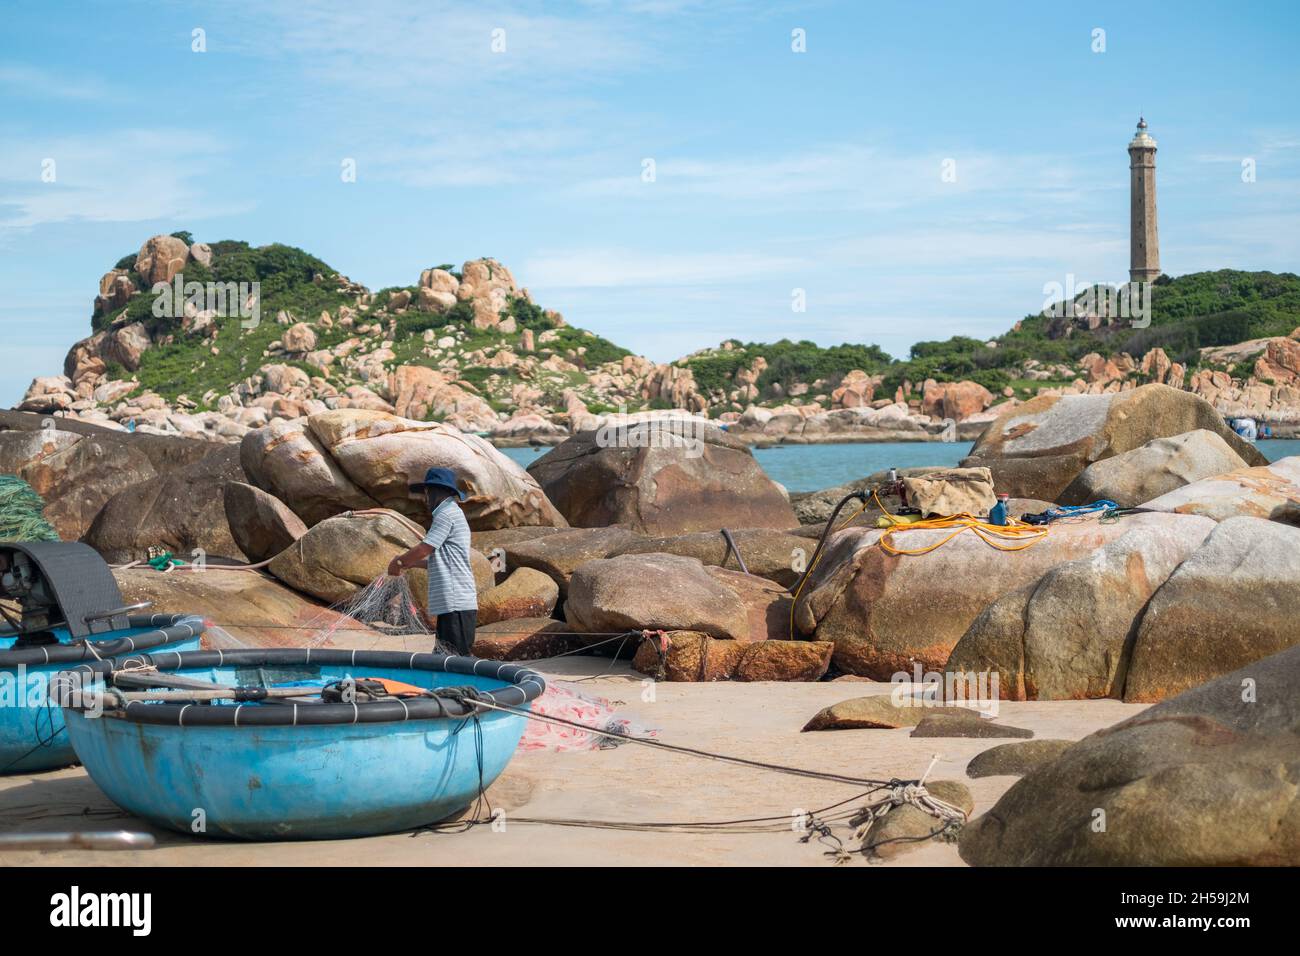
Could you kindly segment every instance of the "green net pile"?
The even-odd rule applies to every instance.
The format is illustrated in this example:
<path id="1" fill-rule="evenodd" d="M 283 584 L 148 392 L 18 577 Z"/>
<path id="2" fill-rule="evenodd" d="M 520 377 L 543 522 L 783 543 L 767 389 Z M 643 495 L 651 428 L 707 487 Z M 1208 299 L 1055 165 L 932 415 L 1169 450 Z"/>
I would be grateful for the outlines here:
<path id="1" fill-rule="evenodd" d="M 45 502 L 25 481 L 13 475 L 0 475 L 0 541 L 58 541 L 60 537 L 43 515 Z"/>

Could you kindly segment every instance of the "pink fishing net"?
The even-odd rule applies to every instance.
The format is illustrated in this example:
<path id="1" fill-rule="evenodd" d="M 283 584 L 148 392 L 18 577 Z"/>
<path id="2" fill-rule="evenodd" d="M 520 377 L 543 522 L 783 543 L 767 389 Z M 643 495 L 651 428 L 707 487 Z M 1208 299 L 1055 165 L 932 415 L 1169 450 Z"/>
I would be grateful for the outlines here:
<path id="1" fill-rule="evenodd" d="M 658 730 L 646 728 L 617 713 L 615 702 L 605 698 L 584 694 L 568 685 L 548 679 L 545 693 L 531 704 L 533 713 L 577 722 L 588 726 L 636 737 L 658 737 Z M 620 744 L 618 740 L 580 729 L 542 721 L 529 720 L 518 749 L 522 751 L 550 750 L 555 751 L 572 751 L 606 749 Z"/>

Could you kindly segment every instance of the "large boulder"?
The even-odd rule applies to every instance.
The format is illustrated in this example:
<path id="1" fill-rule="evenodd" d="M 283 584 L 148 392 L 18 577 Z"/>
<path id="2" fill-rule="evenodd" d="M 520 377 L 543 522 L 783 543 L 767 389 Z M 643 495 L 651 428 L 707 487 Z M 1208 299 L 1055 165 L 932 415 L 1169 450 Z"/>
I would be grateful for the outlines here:
<path id="1" fill-rule="evenodd" d="M 1236 516 L 1258 517 L 1293 525 L 1300 525 L 1300 456 L 1291 456 L 1260 467 L 1245 467 L 1193 482 L 1144 502 L 1141 506 L 1144 510 L 1204 515 L 1219 521 Z"/>
<path id="2" fill-rule="evenodd" d="M 284 551 L 308 530 L 300 518 L 279 499 L 260 489 L 242 482 L 231 481 L 224 486 L 224 510 L 231 534 L 235 542 L 251 562 L 257 563 L 267 560 Z"/>
<path id="3" fill-rule="evenodd" d="M 799 525 L 781 488 L 768 478 L 745 445 L 719 429 L 692 421 L 664 420 L 597 429 L 576 434 L 531 464 L 528 470 L 571 525 L 586 527 L 620 524 L 647 535 L 666 536 L 728 527 L 789 529 Z"/>
<path id="4" fill-rule="evenodd" d="M 533 568 L 546 574 L 555 581 L 562 596 L 567 595 L 570 579 L 577 568 L 593 560 L 609 557 L 642 540 L 641 536 L 620 527 L 557 530 L 557 533 L 548 533 L 503 539 L 502 533 L 492 532 L 490 540 L 484 535 L 479 536 L 485 547 L 500 547 L 504 554 L 505 569 L 509 571 L 519 567 Z"/>
<path id="5" fill-rule="evenodd" d="M 503 582 L 480 594 L 477 621 L 482 625 L 515 618 L 548 617 L 555 608 L 559 595 L 558 586 L 546 573 L 521 566 L 515 570 Z"/>
<path id="6" fill-rule="evenodd" d="M 283 501 L 308 524 L 312 525 L 345 511 L 377 508 L 379 503 L 363 491 L 339 466 L 303 420 L 272 419 L 268 424 L 245 435 L 241 444 L 241 461 L 250 481 Z"/>
<path id="7" fill-rule="evenodd" d="M 269 563 L 267 571 L 289 586 L 331 604 L 347 601 L 361 589 L 385 573 L 393 558 L 420 543 L 425 530 L 399 514 L 385 509 L 370 512 L 341 515 L 319 522 Z M 492 586 L 493 574 L 485 556 L 471 550 L 471 563 L 475 574 L 477 590 L 481 592 Z M 427 605 L 427 573 L 422 567 L 405 572 L 413 595 L 422 608 Z"/>
<path id="8" fill-rule="evenodd" d="M 151 602 L 150 613 L 177 613 L 201 615 L 210 622 L 202 646 L 228 649 L 242 645 L 258 647 L 303 647 L 318 641 L 322 647 L 341 646 L 323 634 L 334 629 L 355 629 L 357 625 L 264 573 L 215 568 L 200 573 L 182 570 L 162 574 L 146 566 L 113 571 L 125 603 Z M 375 633 L 366 631 L 372 639 Z"/>
<path id="9" fill-rule="evenodd" d="M 157 283 L 169 283 L 177 273 L 181 272 L 189 257 L 189 248 L 185 242 L 177 237 L 166 235 L 159 235 L 149 238 L 142 246 L 135 261 L 135 268 L 147 288 Z"/>
<path id="10" fill-rule="evenodd" d="M 106 502 L 116 494 L 153 477 L 188 467 L 214 452 L 212 443 L 202 440 L 124 432 L 66 418 L 51 419 L 21 412 L 0 411 L 0 472 L 20 476 L 48 503 L 44 514 L 65 541 L 82 538 Z"/>
<path id="11" fill-rule="evenodd" d="M 468 496 L 461 506 L 473 531 L 524 525 L 566 526 L 565 520 L 529 474 L 484 439 L 438 422 L 419 422 L 376 411 L 336 410 L 310 416 L 307 420 L 308 430 L 354 484 L 383 506 L 424 521 L 429 515 L 423 496 L 409 493 L 408 483 L 422 480 L 428 467 L 447 467 L 457 474 L 460 487 Z"/>
<path id="12" fill-rule="evenodd" d="M 1209 519 L 1188 516 L 1158 524 L 1135 525 L 1086 556 L 1048 569 L 1037 583 L 1005 594 L 981 612 L 955 646 L 945 668 L 952 674 L 998 674 L 998 696 L 1007 699 L 1081 699 L 1123 696 L 1132 652 L 1132 634 L 1154 594 L 1216 527 Z"/>
<path id="13" fill-rule="evenodd" d="M 1116 523 L 1089 522 L 1053 525 L 1045 537 L 1021 551 L 999 551 L 970 530 L 953 536 L 952 530 L 902 530 L 894 533 L 895 546 L 915 550 L 938 544 L 934 551 L 920 555 L 892 555 L 879 547 L 880 530 L 854 527 L 832 534 L 796 605 L 794 622 L 802 633 L 835 643 L 835 664 L 841 671 L 885 680 L 920 663 L 926 670 L 942 671 L 955 645 L 982 611 L 1002 595 L 1034 583 L 1053 567 L 1088 556 L 1110 541 L 1135 528 L 1155 528 L 1182 520 L 1175 516 L 1137 515 Z"/>
<path id="14" fill-rule="evenodd" d="M 1069 497 L 1064 493 L 1090 464 L 1138 448 L 1156 438 L 1177 436 L 1199 429 L 1214 432 L 1250 465 L 1266 465 L 1264 456 L 1230 430 L 1214 407 L 1197 395 L 1161 384 L 1151 384 L 1127 391 L 1097 395 L 1040 396 L 1003 412 L 983 433 L 962 465 L 990 467 L 997 490 L 1014 496 L 1039 498 L 1069 504 L 1082 504 L 1082 489 L 1073 489 Z"/>
<path id="15" fill-rule="evenodd" d="M 1257 518 L 1237 517 L 1219 523 L 1196 552 L 1183 561 L 1152 598 L 1137 630 L 1124 697 L 1131 701 L 1157 701 L 1300 642 L 1300 529 Z"/>
<path id="16" fill-rule="evenodd" d="M 694 631 L 720 638 L 748 640 L 751 626 L 747 608 L 732 589 L 714 579 L 697 559 L 673 555 L 644 553 L 590 561 L 577 568 L 570 580 L 564 608 L 565 618 L 574 630 L 585 632 L 612 632 L 644 629 Z"/>
<path id="17" fill-rule="evenodd" d="M 1202 429 L 1180 435 L 1152 440 L 1136 449 L 1097 461 L 1087 467 L 1063 493 L 1063 500 L 1082 501 L 1112 500 L 1122 508 L 1131 508 L 1196 481 L 1246 467 L 1246 462 L 1219 434 Z"/>
<path id="18" fill-rule="evenodd" d="M 425 531 L 394 512 L 381 510 L 370 513 L 342 515 L 317 525 L 268 565 L 268 571 L 297 589 L 332 604 L 351 599 L 362 588 L 384 574 L 391 559 L 421 541 Z M 488 558 L 472 548 L 468 554 L 477 594 L 481 596 L 495 586 L 495 574 Z M 421 566 L 404 573 L 413 596 L 421 610 L 427 610 L 427 571 Z"/>
<path id="19" fill-rule="evenodd" d="M 739 656 L 732 676 L 734 680 L 746 682 L 779 681 L 817 681 L 828 671 L 834 648 L 829 642 L 793 640 L 766 640 L 745 645 Z"/>
<path id="20" fill-rule="evenodd" d="M 226 485 L 244 478 L 234 446 L 220 446 L 208 456 L 195 464 L 167 474 L 151 477 L 122 490 L 106 501 L 82 539 L 110 562 L 125 563 L 147 558 L 150 547 L 160 547 L 189 562 L 219 557 L 242 562 L 246 557 L 231 533 L 223 504 Z"/>
<path id="21" fill-rule="evenodd" d="M 670 631 L 660 639 L 642 641 L 634 655 L 632 666 L 642 673 L 670 682 L 711 682 L 731 679 L 747 645 L 728 639 L 718 639 L 706 633 L 690 631 Z"/>
<path id="22" fill-rule="evenodd" d="M 788 589 L 765 578 L 725 568 L 707 566 L 706 570 L 713 579 L 727 588 L 740 600 L 746 611 L 749 623 L 748 632 L 742 639 L 751 642 L 798 639 L 799 635 L 792 633 L 791 617 L 792 599 Z"/>
<path id="23" fill-rule="evenodd" d="M 975 866 L 1193 866 L 1292 865 L 1300 855 L 1300 802 L 1297 798 L 1297 739 L 1300 733 L 1300 647 L 1294 647 L 1168 699 L 1119 724 L 1096 733 L 1069 747 L 1059 757 L 1028 772 L 989 811 L 962 830 L 959 847 L 962 859 Z"/>
<path id="24" fill-rule="evenodd" d="M 791 587 L 800 577 L 801 571 L 811 554 L 813 545 L 805 538 L 772 529 L 740 529 L 731 533 L 749 574 L 768 579 L 784 587 Z M 693 557 L 710 566 L 740 568 L 720 530 L 635 540 L 613 553 L 624 554 L 657 552 Z"/>

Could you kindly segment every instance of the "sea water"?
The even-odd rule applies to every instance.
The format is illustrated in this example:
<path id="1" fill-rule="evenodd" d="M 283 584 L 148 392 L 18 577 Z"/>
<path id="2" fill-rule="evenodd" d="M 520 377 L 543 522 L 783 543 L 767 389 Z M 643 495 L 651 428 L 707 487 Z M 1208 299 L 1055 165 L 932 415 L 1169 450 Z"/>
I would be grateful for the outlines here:
<path id="1" fill-rule="evenodd" d="M 953 467 L 970 452 L 972 442 L 892 442 L 888 443 L 844 443 L 778 446 L 754 449 L 754 456 L 769 476 L 792 492 L 812 491 L 844 484 L 892 467 Z M 1300 439 L 1257 441 L 1257 448 L 1271 461 L 1300 453 Z M 526 468 L 549 449 L 506 448 L 502 452 Z"/>

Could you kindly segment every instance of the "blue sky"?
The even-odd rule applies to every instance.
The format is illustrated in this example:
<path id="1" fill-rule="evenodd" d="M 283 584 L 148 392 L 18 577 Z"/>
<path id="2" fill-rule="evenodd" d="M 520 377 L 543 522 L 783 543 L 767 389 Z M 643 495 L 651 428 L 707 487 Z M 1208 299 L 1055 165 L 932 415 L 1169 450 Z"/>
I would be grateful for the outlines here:
<path id="1" fill-rule="evenodd" d="M 70 344 L 87 334 L 97 278 L 150 235 L 187 228 L 198 238 L 298 244 L 371 288 L 414 283 L 423 267 L 487 255 L 500 258 L 543 306 L 662 361 L 729 338 L 873 342 L 900 356 L 917 340 L 998 333 L 1042 304 L 1045 282 L 1124 280 L 1127 268 L 1127 142 L 1142 111 L 1157 142 L 1162 267 L 1171 274 L 1225 267 L 1295 271 L 1300 267 L 1300 7 L 1293 3 L 753 3 L 664 0 L 525 3 L 225 2 L 218 4 L 7 2 L 0 50 L 0 405 L 13 404 L 34 375 L 56 373 Z M 356 160 L 357 182 L 342 182 L 341 163 Z M 805 289 L 807 311 L 792 312 L 792 290 Z M 56 181 L 41 182 L 42 160 L 53 158 Z M 805 30 L 807 52 L 792 51 L 793 30 Z M 1245 158 L 1255 159 L 1256 182 L 1241 181 Z M 191 50 L 194 29 L 205 30 L 206 53 Z M 492 52 L 493 30 L 504 30 L 505 51 Z M 1093 52 L 1095 28 L 1105 30 L 1105 52 Z M 942 181 L 943 161 L 952 159 L 957 181 Z M 644 160 L 655 161 L 655 181 L 643 182 Z"/>

